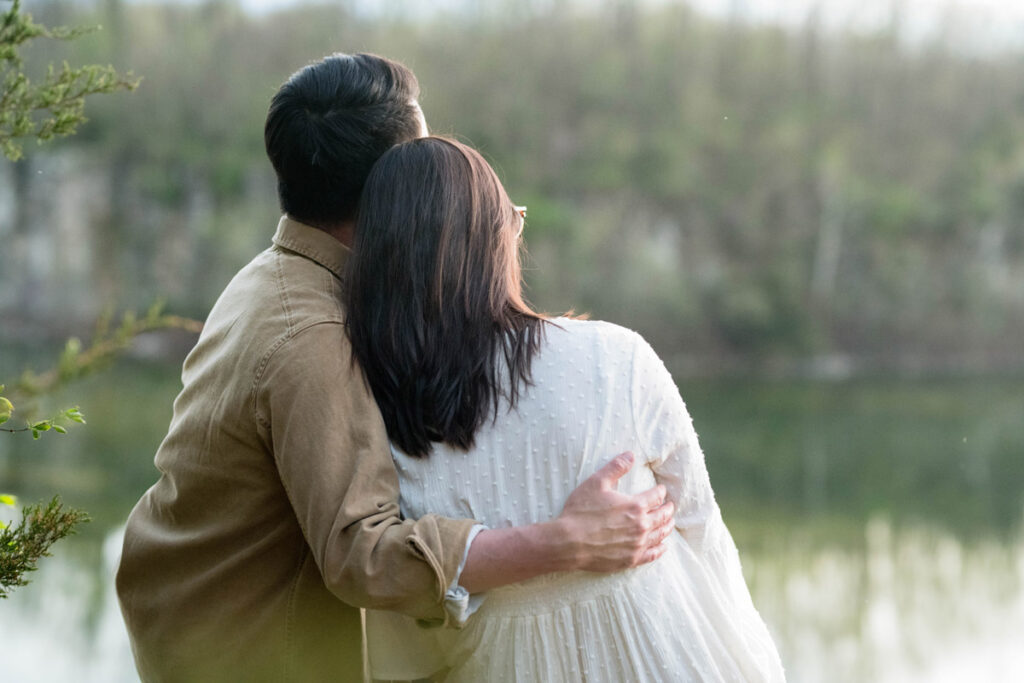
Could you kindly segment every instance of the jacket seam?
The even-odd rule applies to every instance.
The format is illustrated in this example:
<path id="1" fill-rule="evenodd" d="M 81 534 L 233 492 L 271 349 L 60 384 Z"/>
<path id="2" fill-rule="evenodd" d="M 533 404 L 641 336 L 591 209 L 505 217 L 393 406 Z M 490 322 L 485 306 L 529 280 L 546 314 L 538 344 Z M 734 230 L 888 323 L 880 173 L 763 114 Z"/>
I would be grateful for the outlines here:
<path id="1" fill-rule="evenodd" d="M 273 355 L 288 342 L 294 339 L 303 332 L 319 325 L 326 324 L 343 324 L 342 321 L 331 319 L 312 320 L 305 325 L 280 337 L 267 353 L 261 362 L 254 379 L 252 394 L 252 409 L 254 419 L 268 431 L 272 429 L 270 422 L 263 419 L 258 410 L 257 405 L 260 384 L 262 380 L 263 374 Z M 296 521 L 307 544 L 310 537 L 309 531 L 300 517 L 296 514 Z M 284 479 L 279 477 L 280 483 L 290 504 L 293 499 L 292 492 Z M 274 467 L 279 466 L 272 451 L 270 456 L 274 461 Z"/>
<path id="2" fill-rule="evenodd" d="M 271 424 L 260 415 L 257 406 L 259 390 L 265 371 L 273 357 L 284 345 L 293 340 L 302 333 L 316 326 L 329 324 L 345 326 L 344 320 L 339 318 L 322 318 L 312 320 L 297 328 L 290 328 L 274 342 L 260 361 L 255 372 L 251 389 L 251 409 L 256 422 L 269 430 Z"/>
<path id="3" fill-rule="evenodd" d="M 283 260 L 280 254 L 275 254 L 275 278 L 279 296 L 285 316 L 286 330 L 290 331 L 292 327 L 292 313 L 287 290 L 284 284 L 285 277 L 284 272 Z"/>

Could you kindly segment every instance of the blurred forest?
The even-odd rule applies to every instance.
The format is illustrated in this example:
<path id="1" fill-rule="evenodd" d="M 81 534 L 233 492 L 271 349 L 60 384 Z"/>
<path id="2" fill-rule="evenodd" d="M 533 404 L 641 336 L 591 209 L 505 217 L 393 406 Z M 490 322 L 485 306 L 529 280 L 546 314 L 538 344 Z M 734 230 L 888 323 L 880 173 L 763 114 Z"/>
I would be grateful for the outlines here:
<path id="1" fill-rule="evenodd" d="M 25 161 L 0 165 L 0 312 L 7 341 L 62 335 L 94 318 L 106 307 L 141 309 L 160 296 L 173 312 L 202 319 L 230 276 L 268 243 L 278 216 L 272 172 L 263 152 L 262 126 L 270 96 L 292 71 L 330 52 L 372 51 L 403 61 L 417 73 L 423 90 L 421 103 L 433 131 L 457 135 L 482 150 L 498 170 L 514 200 L 531 208 L 526 229 L 530 298 L 544 311 L 583 310 L 643 332 L 676 371 L 708 372 L 741 369 L 845 375 L 862 371 L 971 372 L 1022 368 L 1024 322 L 1024 51 L 974 53 L 943 32 L 926 41 L 908 44 L 897 13 L 889 25 L 873 31 L 827 28 L 812 12 L 802 26 L 787 27 L 700 15 L 683 2 L 615 2 L 584 8 L 574 3 L 493 3 L 478 11 L 410 17 L 384 10 L 369 14 L 352 1 L 251 14 L 230 0 L 183 4 L 145 2 L 44 0 L 26 5 L 40 22 L 65 25 L 102 24 L 104 29 L 70 43 L 39 44 L 25 54 L 29 68 L 51 62 L 110 63 L 144 78 L 136 93 L 102 97 L 86 107 L 90 120 L 71 141 L 26 149 Z"/>

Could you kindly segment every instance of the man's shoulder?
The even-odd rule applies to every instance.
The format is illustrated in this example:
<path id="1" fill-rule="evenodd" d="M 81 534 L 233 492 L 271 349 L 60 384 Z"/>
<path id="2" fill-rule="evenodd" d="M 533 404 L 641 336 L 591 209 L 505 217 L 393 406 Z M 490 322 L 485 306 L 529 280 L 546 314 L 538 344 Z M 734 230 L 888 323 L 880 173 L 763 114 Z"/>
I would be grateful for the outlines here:
<path id="1" fill-rule="evenodd" d="M 302 362 L 304 354 L 315 348 L 337 348 L 346 344 L 340 282 L 327 270 L 300 256 L 272 246 L 258 255 L 238 272 L 221 293 L 209 314 L 199 341 L 186 364 L 186 370 L 200 368 L 229 367 L 250 377 L 274 357 Z"/>
<path id="2" fill-rule="evenodd" d="M 224 290 L 211 311 L 210 320 L 224 318 L 237 322 L 245 319 L 264 328 L 277 329 L 284 335 L 293 334 L 314 322 L 344 322 L 341 281 L 327 269 L 300 255 L 272 246 L 259 254 L 238 272 Z"/>
<path id="3" fill-rule="evenodd" d="M 210 317 L 226 312 L 226 308 L 237 310 L 252 305 L 267 304 L 266 298 L 276 289 L 274 272 L 276 267 L 274 249 L 270 247 L 259 253 L 236 273 L 224 288 L 211 309 Z"/>

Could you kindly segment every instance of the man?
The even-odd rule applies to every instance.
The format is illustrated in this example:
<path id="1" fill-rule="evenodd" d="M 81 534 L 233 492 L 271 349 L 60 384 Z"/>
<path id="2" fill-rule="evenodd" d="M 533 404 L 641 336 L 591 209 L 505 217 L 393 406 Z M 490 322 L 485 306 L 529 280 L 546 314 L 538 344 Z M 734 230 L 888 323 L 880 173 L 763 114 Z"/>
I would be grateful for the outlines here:
<path id="1" fill-rule="evenodd" d="M 615 482 L 632 464 L 628 455 L 620 456 L 575 491 L 558 520 L 516 529 L 482 529 L 473 521 L 433 517 L 403 521 L 399 515 L 397 480 L 382 420 L 358 368 L 353 366 L 341 305 L 344 268 L 360 191 L 373 162 L 392 144 L 426 134 L 414 75 L 400 64 L 370 55 L 334 55 L 295 73 L 273 98 L 265 128 L 266 150 L 275 169 L 283 212 L 272 246 L 238 273 L 215 304 L 196 347 L 187 358 L 169 432 L 155 458 L 162 477 L 141 499 L 128 519 L 117 587 L 140 675 L 145 681 L 362 681 L 360 606 L 397 610 L 433 624 L 460 626 L 469 612 L 469 594 L 555 570 L 616 570 L 653 560 L 663 552 L 661 542 L 670 531 L 672 508 L 660 486 L 634 498 L 616 493 Z"/>

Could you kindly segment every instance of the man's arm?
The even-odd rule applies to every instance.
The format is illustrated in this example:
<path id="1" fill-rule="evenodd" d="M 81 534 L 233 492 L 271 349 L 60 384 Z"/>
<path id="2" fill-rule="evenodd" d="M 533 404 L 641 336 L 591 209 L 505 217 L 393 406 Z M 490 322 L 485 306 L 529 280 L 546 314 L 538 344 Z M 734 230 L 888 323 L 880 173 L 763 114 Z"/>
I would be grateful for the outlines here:
<path id="1" fill-rule="evenodd" d="M 402 520 L 398 506 L 398 480 L 380 413 L 357 367 L 353 365 L 342 325 L 322 322 L 295 334 L 269 359 L 256 387 L 255 410 L 272 450 L 284 488 L 328 589 L 351 605 L 398 611 L 423 619 L 445 619 L 444 598 L 464 556 L 473 520 L 454 520 L 428 515 L 418 520 Z M 559 519 L 515 529 L 485 530 L 472 543 L 459 584 L 472 593 L 554 571 L 578 569 L 610 571 L 652 560 L 661 554 L 660 542 L 671 527 L 671 509 L 664 506 L 664 489 L 660 487 L 631 498 L 615 491 L 615 482 L 630 468 L 631 456 L 620 456 L 585 482 L 571 496 Z"/>
<path id="2" fill-rule="evenodd" d="M 621 495 L 615 488 L 618 481 L 634 464 L 633 454 L 628 452 L 619 455 L 580 485 L 570 496 L 560 516 L 552 521 L 519 527 L 481 531 L 472 543 L 459 584 L 472 594 L 555 571 L 584 570 L 606 572 L 633 567 L 655 560 L 665 552 L 664 541 L 673 530 L 674 505 L 666 500 L 666 489 L 660 485 L 636 496 Z"/>
<path id="3" fill-rule="evenodd" d="M 296 332 L 284 341 L 267 360 L 256 385 L 254 408 L 290 505 L 327 589 L 349 605 L 399 611 L 424 620 L 444 620 L 443 599 L 462 559 L 473 520 L 449 520 L 431 515 L 415 520 L 403 520 L 400 514 L 398 480 L 382 418 L 358 367 L 353 364 L 343 324 L 328 320 Z"/>

